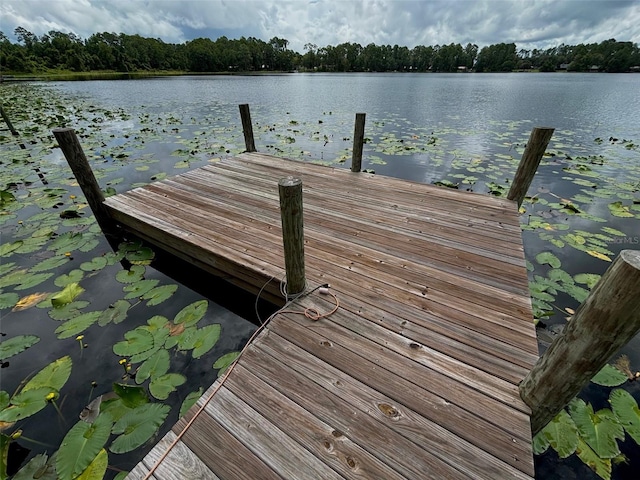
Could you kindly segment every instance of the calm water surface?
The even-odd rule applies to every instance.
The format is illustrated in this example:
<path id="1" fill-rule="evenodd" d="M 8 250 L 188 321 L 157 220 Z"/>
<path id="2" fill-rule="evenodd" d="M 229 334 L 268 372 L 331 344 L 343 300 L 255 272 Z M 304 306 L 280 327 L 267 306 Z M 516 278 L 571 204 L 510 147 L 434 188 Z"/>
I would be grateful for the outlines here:
<path id="1" fill-rule="evenodd" d="M 176 136 L 192 149 L 194 137 L 205 136 L 208 141 L 197 143 L 201 151 L 191 159 L 190 167 L 206 163 L 205 157 L 230 155 L 243 148 L 237 104 L 250 103 L 258 150 L 303 159 L 348 166 L 354 117 L 355 112 L 367 112 L 364 168 L 374 169 L 377 173 L 429 183 L 445 179 L 459 184 L 459 188 L 488 193 L 491 182 L 502 184 L 511 179 L 529 134 L 533 126 L 549 126 L 557 129 L 549 148 L 555 156 L 544 161 L 529 193 L 570 198 L 583 188 L 567 180 L 564 171 L 575 157 L 594 158 L 601 155 L 607 160 L 602 169 L 614 177 L 638 159 L 638 150 L 623 147 L 622 139 L 640 143 L 640 75 L 570 74 L 291 74 L 266 76 L 168 77 L 130 81 L 59 82 L 43 84 L 48 88 L 79 97 L 100 108 L 123 109 L 131 114 L 131 120 L 106 122 L 102 127 L 119 139 L 148 123 L 155 137 L 148 142 L 160 162 L 146 171 L 123 166 L 127 178 L 116 187 L 120 192 L 158 172 L 179 173 L 171 168 L 175 162 Z M 533 274 L 544 274 L 548 267 L 535 264 L 534 257 L 541 251 L 552 250 L 562 260 L 562 268 L 572 275 L 585 272 L 601 274 L 609 264 L 567 246 L 554 248 L 539 238 L 539 232 L 524 231 L 526 257 L 536 266 Z M 537 459 L 537 478 L 598 478 L 575 457 L 559 462 L 555 453 L 548 452 Z M 622 448 L 632 462 L 628 466 L 614 467 L 614 478 L 632 478 L 632 472 L 640 466 L 640 449 L 628 442 Z M 227 350 L 241 345 L 251 328 L 236 319 L 229 321 Z M 631 238 L 640 235 L 637 218 L 608 218 L 608 225 L 621 230 Z M 599 408 L 605 407 L 608 391 L 590 384 L 583 394 Z M 568 215 L 555 220 L 583 230 L 598 229 L 601 225 Z M 640 341 L 638 337 L 624 349 L 634 369 L 640 369 Z M 154 118 L 173 118 L 176 132 L 154 126 Z M 607 201 L 583 207 L 592 215 L 607 214 Z M 577 301 L 561 293 L 555 302 L 562 307 L 576 308 Z M 564 323 L 564 315 L 557 313 L 548 320 L 549 325 Z M 617 242 L 607 246 L 614 254 L 629 246 Z M 635 383 L 625 387 L 639 401 L 640 392 Z M 99 357 L 88 362 L 88 368 L 100 368 Z M 227 319 L 227 314 L 213 306 L 214 315 Z M 189 375 L 202 376 L 202 371 L 196 369 Z M 59 351 L 48 356 L 53 360 L 61 355 Z M 172 142 L 162 139 L 172 133 Z M 241 333 L 231 333 L 235 324 Z M 530 206 L 529 216 L 538 207 Z"/>

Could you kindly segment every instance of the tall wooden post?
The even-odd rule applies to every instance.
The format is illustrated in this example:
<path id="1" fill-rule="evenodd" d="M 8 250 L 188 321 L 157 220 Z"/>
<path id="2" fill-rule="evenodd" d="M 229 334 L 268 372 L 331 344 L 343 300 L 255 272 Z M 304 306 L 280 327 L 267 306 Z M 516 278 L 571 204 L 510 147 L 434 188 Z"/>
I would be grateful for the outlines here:
<path id="1" fill-rule="evenodd" d="M 515 200 L 520 208 L 535 174 L 554 131 L 554 128 L 539 127 L 535 127 L 532 131 L 516 173 L 510 189 L 507 196 L 508 200 Z"/>
<path id="2" fill-rule="evenodd" d="M 10 120 L 8 116 L 1 105 L 0 106 L 0 114 L 7 125 L 9 129 L 13 136 L 18 136 L 19 134 L 15 129 Z"/>
<path id="3" fill-rule="evenodd" d="M 247 104 L 240 104 L 239 107 L 245 141 L 246 152 L 256 152 L 251 119 L 249 105 Z"/>
<path id="4" fill-rule="evenodd" d="M 353 149 L 351 171 L 354 172 L 360 172 L 361 170 L 363 152 L 365 123 L 366 113 L 356 113 L 356 116 L 354 130 Z"/>
<path id="5" fill-rule="evenodd" d="M 519 386 L 521 397 L 532 409 L 531 426 L 534 435 L 542 429 L 582 388 L 606 363 L 618 350 L 629 342 L 640 329 L 640 250 L 624 250 L 613 262 L 568 323 L 563 333 L 557 337 Z"/>
<path id="6" fill-rule="evenodd" d="M 119 238 L 117 226 L 109 214 L 104 204 L 104 195 L 93 173 L 75 132 L 72 128 L 57 128 L 52 131 L 90 207 L 98 223 L 110 244 L 116 250 Z"/>
<path id="7" fill-rule="evenodd" d="M 288 298 L 303 292 L 306 287 L 305 271 L 304 248 L 303 215 L 302 196 L 302 180 L 291 176 L 278 181 L 281 214 L 286 276 L 286 292 Z"/>

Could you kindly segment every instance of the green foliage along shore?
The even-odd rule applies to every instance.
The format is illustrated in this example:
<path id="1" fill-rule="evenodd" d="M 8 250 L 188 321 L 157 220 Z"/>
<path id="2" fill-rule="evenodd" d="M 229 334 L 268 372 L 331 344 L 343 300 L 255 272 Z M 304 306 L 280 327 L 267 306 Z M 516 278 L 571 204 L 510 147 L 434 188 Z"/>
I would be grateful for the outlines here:
<path id="1" fill-rule="evenodd" d="M 223 36 L 214 41 L 208 38 L 199 38 L 180 44 L 166 43 L 159 39 L 105 32 L 92 34 L 86 41 L 74 34 L 52 31 L 39 37 L 19 26 L 14 32 L 17 42 L 13 42 L 0 31 L 0 66 L 3 73 L 32 74 L 60 71 L 82 72 L 95 71 L 137 72 L 142 71 L 215 72 L 288 71 L 293 70 L 339 72 L 384 72 L 388 71 L 447 72 L 463 71 L 502 72 L 515 70 L 628 72 L 640 70 L 640 50 L 637 44 L 610 39 L 597 44 L 562 45 L 544 50 L 517 49 L 515 43 L 501 43 L 480 48 L 471 42 L 465 46 L 458 44 L 408 47 L 384 45 L 347 43 L 322 47 L 309 43 L 305 45 L 303 54 L 290 50 L 286 39 L 275 37 L 267 42 L 252 37 L 235 40 Z"/>

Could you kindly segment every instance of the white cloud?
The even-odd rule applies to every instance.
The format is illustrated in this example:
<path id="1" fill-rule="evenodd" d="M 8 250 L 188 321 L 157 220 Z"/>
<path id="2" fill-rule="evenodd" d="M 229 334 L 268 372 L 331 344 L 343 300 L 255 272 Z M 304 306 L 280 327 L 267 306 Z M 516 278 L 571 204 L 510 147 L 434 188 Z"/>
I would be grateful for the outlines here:
<path id="1" fill-rule="evenodd" d="M 501 42 L 516 42 L 520 47 L 539 48 L 566 43 L 598 42 L 610 38 L 640 42 L 640 2 L 611 0 L 280 0 L 46 0 L 0 0 L 1 29 L 10 36 L 18 25 L 40 36 L 50 30 L 71 31 L 85 38 L 96 32 L 108 31 L 162 38 L 168 42 L 179 42 L 196 37 L 226 32 L 232 38 L 238 35 L 253 36 L 267 41 L 275 36 L 289 40 L 289 47 L 302 53 L 304 44 L 311 43 L 321 46 L 350 42 L 365 45 L 369 43 L 412 46 L 472 42 L 481 46 Z"/>

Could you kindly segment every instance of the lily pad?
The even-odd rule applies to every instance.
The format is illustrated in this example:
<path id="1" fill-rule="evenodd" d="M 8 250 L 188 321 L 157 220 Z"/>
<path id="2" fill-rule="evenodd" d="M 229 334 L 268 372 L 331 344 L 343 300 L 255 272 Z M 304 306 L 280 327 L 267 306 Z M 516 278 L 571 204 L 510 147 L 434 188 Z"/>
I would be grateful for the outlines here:
<path id="1" fill-rule="evenodd" d="M 54 281 L 54 285 L 60 288 L 63 288 L 72 283 L 78 283 L 84 278 L 85 272 L 79 269 L 74 269 L 67 274 L 63 274 L 57 277 Z"/>
<path id="2" fill-rule="evenodd" d="M 51 302 L 54 307 L 58 308 L 68 304 L 74 301 L 76 297 L 80 295 L 85 290 L 77 283 L 70 283 L 60 292 L 51 297 Z"/>
<path id="3" fill-rule="evenodd" d="M 148 403 L 149 399 L 145 390 L 141 387 L 126 384 L 114 383 L 113 385 L 113 389 L 116 394 L 121 400 L 124 406 L 128 408 L 134 408 Z"/>
<path id="4" fill-rule="evenodd" d="M 147 306 L 154 306 L 159 304 L 163 302 L 172 296 L 178 289 L 178 285 L 172 284 L 168 284 L 170 285 L 165 285 L 154 288 L 140 297 L 144 300 L 147 300 Z"/>
<path id="5" fill-rule="evenodd" d="M 149 390 L 152 395 L 159 400 L 164 400 L 168 398 L 169 394 L 176 390 L 176 388 L 186 382 L 186 377 L 180 374 L 174 373 L 168 373 L 153 379 L 149 385 Z"/>
<path id="6" fill-rule="evenodd" d="M 81 476 L 76 477 L 76 480 L 102 480 L 106 472 L 108 465 L 108 455 L 107 451 L 103 448 L 80 475 Z"/>
<path id="7" fill-rule="evenodd" d="M 167 373 L 170 366 L 170 359 L 168 351 L 164 349 L 160 349 L 141 364 L 136 374 L 136 383 L 140 384 L 150 378 L 154 379 Z"/>
<path id="8" fill-rule="evenodd" d="M 98 324 L 101 326 L 104 326 L 110 323 L 119 324 L 127 318 L 128 311 L 131 305 L 128 301 L 120 299 L 122 300 L 118 300 L 112 304 L 105 310 L 101 314 L 98 320 Z"/>
<path id="9" fill-rule="evenodd" d="M 107 266 L 107 259 L 101 256 L 100 257 L 96 257 L 92 259 L 92 260 L 88 262 L 84 262 L 80 264 L 80 269 L 87 272 L 98 271 L 102 269 Z"/>
<path id="10" fill-rule="evenodd" d="M 542 436 L 558 454 L 560 458 L 566 458 L 574 453 L 578 444 L 578 430 L 573 420 L 565 410 L 561 410 L 558 415 L 537 434 L 536 437 Z M 544 441 L 539 439 L 538 442 L 544 444 Z"/>
<path id="11" fill-rule="evenodd" d="M 54 269 L 59 267 L 69 262 L 69 258 L 63 255 L 58 255 L 42 261 L 30 268 L 30 272 L 41 272 Z"/>
<path id="12" fill-rule="evenodd" d="M 68 380 L 71 374 L 72 366 L 72 361 L 69 356 L 65 356 L 52 362 L 38 372 L 35 376 L 31 378 L 23 388 L 21 392 L 37 389 L 44 387 L 58 391 L 61 390 Z"/>
<path id="13" fill-rule="evenodd" d="M 19 335 L 0 342 L 0 359 L 5 360 L 20 353 L 40 341 L 40 337 L 33 335 Z"/>
<path id="14" fill-rule="evenodd" d="M 55 469 L 55 456 L 49 457 L 45 454 L 39 454 L 34 457 L 13 476 L 11 480 L 57 480 L 57 475 Z"/>
<path id="15" fill-rule="evenodd" d="M 629 380 L 627 375 L 616 368 L 613 365 L 607 364 L 592 378 L 591 382 L 595 383 L 599 385 L 611 387 L 619 386 L 625 383 Z"/>
<path id="16" fill-rule="evenodd" d="M 625 430 L 636 443 L 640 445 L 640 410 L 636 401 L 628 392 L 622 389 L 615 389 L 610 393 L 609 401 L 614 413 Z"/>
<path id="17" fill-rule="evenodd" d="M 146 270 L 144 266 L 140 265 L 134 265 L 128 270 L 123 270 L 119 271 L 116 275 L 116 280 L 122 283 L 129 284 L 135 283 L 142 280 Z"/>
<path id="18" fill-rule="evenodd" d="M 15 306 L 20 299 L 19 295 L 13 292 L 7 293 L 0 293 L 0 309 L 11 308 Z"/>
<path id="19" fill-rule="evenodd" d="M 202 386 L 196 391 L 192 392 L 188 394 L 184 401 L 182 402 L 179 413 L 179 417 L 181 418 L 187 413 L 189 409 L 195 405 L 198 400 L 202 395 L 203 391 Z"/>
<path id="20" fill-rule="evenodd" d="M 219 370 L 217 375 L 219 379 L 226 371 L 230 366 L 239 356 L 241 352 L 239 350 L 234 352 L 230 352 L 224 355 L 217 359 L 212 368 Z"/>
<path id="21" fill-rule="evenodd" d="M 537 254 L 535 258 L 538 263 L 542 265 L 545 264 L 551 265 L 550 266 L 555 269 L 559 269 L 561 265 L 560 261 L 553 253 L 549 252 L 542 252 Z"/>
<path id="22" fill-rule="evenodd" d="M 152 349 L 154 345 L 153 335 L 147 331 L 140 328 L 136 328 L 125 333 L 125 341 L 118 342 L 113 347 L 113 352 L 117 355 L 124 357 L 128 357 L 145 352 Z"/>
<path id="23" fill-rule="evenodd" d="M 602 458 L 581 438 L 579 438 L 576 453 L 583 463 L 584 463 L 599 476 L 605 480 L 611 480 L 612 464 L 611 458 Z"/>
<path id="24" fill-rule="evenodd" d="M 594 413 L 592 406 L 579 399 L 574 399 L 569 405 L 569 412 L 577 427 L 581 437 L 598 456 L 599 458 L 610 459 L 620 455 L 620 452 L 617 440 L 624 440 L 624 432 L 623 428 L 611 410 L 607 409 L 602 409 Z"/>
<path id="25" fill-rule="evenodd" d="M 149 247 L 143 247 L 134 251 L 130 251 L 125 254 L 125 258 L 134 265 L 149 265 L 155 257 L 155 253 Z"/>
<path id="26" fill-rule="evenodd" d="M 124 292 L 126 292 L 125 299 L 134 299 L 139 298 L 146 294 L 156 287 L 160 280 L 154 279 L 146 279 L 144 280 L 136 281 L 135 283 L 126 285 L 123 289 Z"/>
<path id="27" fill-rule="evenodd" d="M 103 448 L 107 441 L 111 433 L 112 425 L 111 418 L 107 415 L 99 415 L 95 421 L 90 424 L 83 421 L 79 421 L 68 431 L 63 440 L 57 453 L 56 464 L 56 469 L 60 479 L 74 479 L 84 471 L 92 462 Z"/>
<path id="28" fill-rule="evenodd" d="M 177 324 L 184 324 L 185 328 L 194 325 L 203 318 L 205 314 L 208 307 L 208 302 L 205 300 L 201 300 L 193 303 L 185 307 L 175 316 L 174 323 Z"/>
<path id="29" fill-rule="evenodd" d="M 59 339 L 69 338 L 77 335 L 85 330 L 95 323 L 101 315 L 101 311 L 92 311 L 80 315 L 65 322 L 56 329 L 55 332 L 58 336 Z"/>
<path id="30" fill-rule="evenodd" d="M 0 422 L 16 422 L 33 415 L 46 407 L 47 403 L 46 397 L 53 391 L 48 387 L 41 387 L 39 388 L 20 392 L 11 398 L 10 405 L 0 412 Z"/>
<path id="31" fill-rule="evenodd" d="M 109 448 L 113 453 L 124 453 L 129 452 L 141 446 L 151 438 L 159 429 L 164 422 L 170 410 L 170 406 L 156 403 L 149 403 L 151 404 L 142 405 L 124 415 L 113 427 L 112 432 L 119 435 L 112 443 Z"/>
<path id="32" fill-rule="evenodd" d="M 87 301 L 75 301 L 62 307 L 49 309 L 48 316 L 54 320 L 61 321 L 69 320 L 76 317 L 80 316 L 82 314 L 81 310 L 91 304 Z"/>

